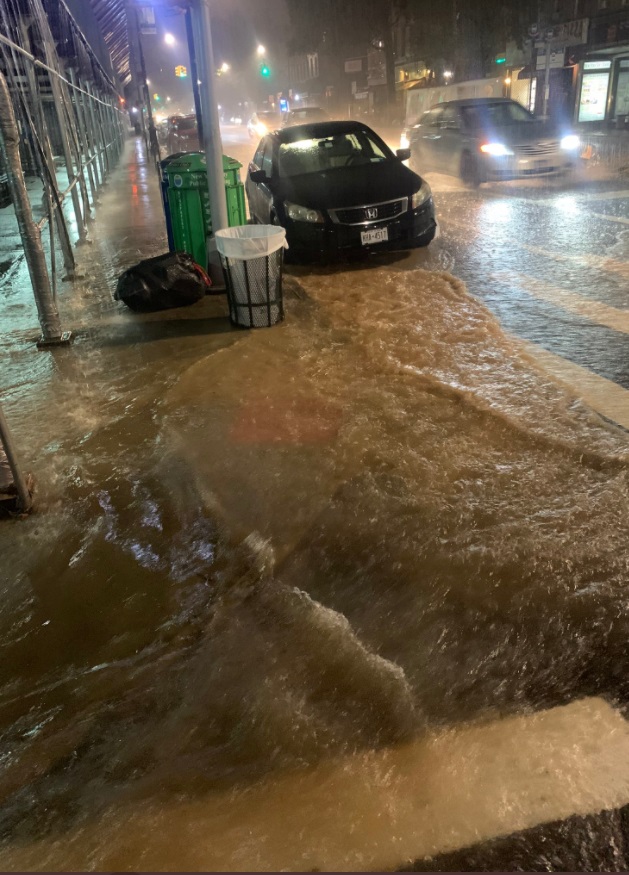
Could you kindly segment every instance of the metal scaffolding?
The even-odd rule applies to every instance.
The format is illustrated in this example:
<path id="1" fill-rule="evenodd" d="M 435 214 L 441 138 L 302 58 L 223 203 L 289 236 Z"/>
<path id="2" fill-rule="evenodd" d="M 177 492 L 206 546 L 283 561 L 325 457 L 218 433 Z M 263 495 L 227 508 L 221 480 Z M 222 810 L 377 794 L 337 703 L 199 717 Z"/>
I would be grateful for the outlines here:
<path id="1" fill-rule="evenodd" d="M 88 226 L 99 192 L 121 155 L 128 122 L 119 85 L 103 66 L 63 0 L 0 0 L 0 87 L 0 94 L 5 100 L 3 118 L 0 127 L 0 185 L 5 174 L 5 186 L 13 202 L 38 309 L 42 332 L 40 347 L 68 341 L 68 333 L 62 331 L 56 304 L 60 262 L 63 266 L 64 278 L 72 279 L 76 273 L 73 245 L 88 241 Z"/>

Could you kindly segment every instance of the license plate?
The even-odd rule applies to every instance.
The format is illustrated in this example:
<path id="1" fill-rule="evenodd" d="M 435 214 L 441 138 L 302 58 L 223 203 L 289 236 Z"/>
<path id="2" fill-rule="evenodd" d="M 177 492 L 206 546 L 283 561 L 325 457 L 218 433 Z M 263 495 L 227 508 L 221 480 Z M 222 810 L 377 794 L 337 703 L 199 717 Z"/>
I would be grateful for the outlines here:
<path id="1" fill-rule="evenodd" d="M 388 229 L 385 227 L 378 229 L 373 229 L 361 232 L 361 242 L 364 246 L 388 241 Z"/>

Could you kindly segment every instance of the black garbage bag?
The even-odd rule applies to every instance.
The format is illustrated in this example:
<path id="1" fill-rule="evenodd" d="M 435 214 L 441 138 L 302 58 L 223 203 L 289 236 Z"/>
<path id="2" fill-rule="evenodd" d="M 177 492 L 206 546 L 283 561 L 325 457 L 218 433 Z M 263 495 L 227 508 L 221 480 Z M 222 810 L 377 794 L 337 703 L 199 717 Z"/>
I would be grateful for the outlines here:
<path id="1" fill-rule="evenodd" d="M 191 305 L 202 299 L 208 291 L 211 282 L 205 271 L 185 252 L 170 253 L 145 260 L 125 271 L 119 278 L 114 298 L 123 302 L 131 309 L 138 312 L 157 311 Z"/>

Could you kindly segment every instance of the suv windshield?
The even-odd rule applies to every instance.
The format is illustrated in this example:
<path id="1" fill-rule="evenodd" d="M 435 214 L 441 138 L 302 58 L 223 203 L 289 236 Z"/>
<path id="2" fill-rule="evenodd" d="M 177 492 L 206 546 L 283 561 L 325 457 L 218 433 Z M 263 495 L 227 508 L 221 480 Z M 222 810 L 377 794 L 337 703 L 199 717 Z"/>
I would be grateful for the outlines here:
<path id="1" fill-rule="evenodd" d="M 386 146 L 377 142 L 364 131 L 325 137 L 301 140 L 281 145 L 279 151 L 279 176 L 287 177 L 336 169 L 344 167 L 370 164 L 386 161 L 393 157 Z"/>
<path id="2" fill-rule="evenodd" d="M 535 118 L 531 113 L 515 101 L 500 102 L 466 105 L 460 107 L 461 113 L 467 126 L 471 128 L 481 128 L 489 126 L 498 128 L 514 124 L 535 122 Z"/>
<path id="3" fill-rule="evenodd" d="M 184 118 L 177 120 L 176 125 L 178 130 L 192 130 L 196 128 L 197 124 L 196 118 Z"/>

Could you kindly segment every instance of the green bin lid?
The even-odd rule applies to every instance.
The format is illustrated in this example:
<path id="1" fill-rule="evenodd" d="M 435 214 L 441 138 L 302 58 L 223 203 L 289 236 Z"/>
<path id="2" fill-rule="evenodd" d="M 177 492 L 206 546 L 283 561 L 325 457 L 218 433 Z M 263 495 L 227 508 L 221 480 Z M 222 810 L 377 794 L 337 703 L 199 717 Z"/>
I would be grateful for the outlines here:
<path id="1" fill-rule="evenodd" d="M 180 173 L 187 173 L 202 172 L 206 170 L 206 158 L 204 153 L 200 152 L 188 152 L 168 157 L 161 162 L 162 169 L 167 172 Z M 236 159 L 223 155 L 223 171 L 240 169 L 243 166 Z"/>

